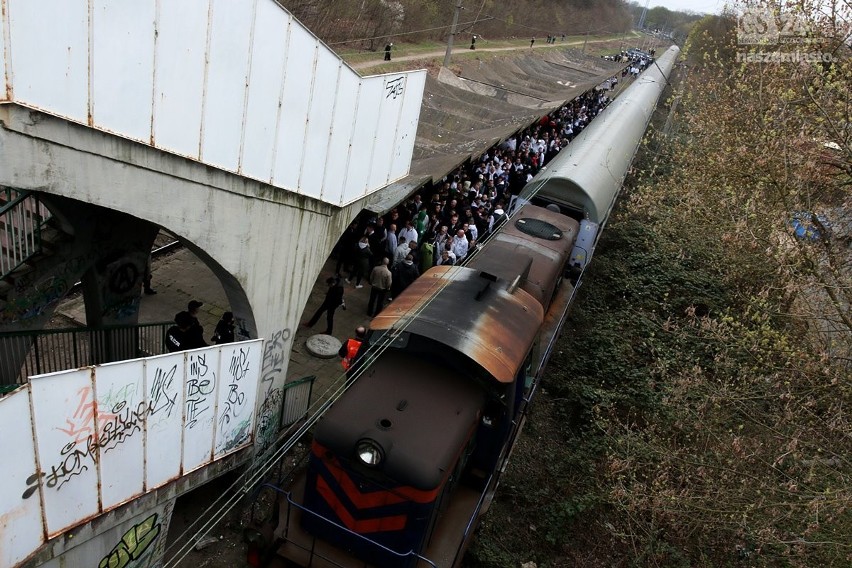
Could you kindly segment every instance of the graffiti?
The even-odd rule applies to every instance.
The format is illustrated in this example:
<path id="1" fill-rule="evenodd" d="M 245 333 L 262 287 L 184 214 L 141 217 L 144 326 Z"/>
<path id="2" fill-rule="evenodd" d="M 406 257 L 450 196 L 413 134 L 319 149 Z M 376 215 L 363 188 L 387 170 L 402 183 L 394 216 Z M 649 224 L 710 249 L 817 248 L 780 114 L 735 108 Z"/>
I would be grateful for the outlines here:
<path id="1" fill-rule="evenodd" d="M 177 393 L 172 387 L 177 369 L 177 365 L 174 365 L 169 371 L 161 368 L 156 369 L 154 378 L 150 393 L 151 405 L 153 410 L 152 414 L 164 410 L 166 411 L 165 418 L 169 418 L 177 402 Z"/>
<path id="2" fill-rule="evenodd" d="M 235 425 L 229 436 L 218 445 L 217 449 L 217 453 L 227 452 L 243 444 L 249 437 L 249 431 L 251 423 L 250 418 L 245 418 Z"/>
<path id="3" fill-rule="evenodd" d="M 159 535 L 161 531 L 161 526 L 159 522 L 157 513 L 153 513 L 143 521 L 131 527 L 122 537 L 118 544 L 105 556 L 100 561 L 97 568 L 125 568 L 132 562 L 139 560 Z"/>
<path id="4" fill-rule="evenodd" d="M 47 488 L 56 487 L 57 490 L 61 489 L 64 484 L 74 477 L 79 475 L 88 470 L 88 462 L 90 462 L 93 466 L 97 459 L 95 454 L 97 447 L 93 437 L 90 436 L 86 441 L 84 449 L 79 449 L 77 442 L 72 442 L 64 446 L 60 453 L 60 460 L 58 464 L 51 466 L 49 474 L 44 475 Z"/>
<path id="5" fill-rule="evenodd" d="M 8 323 L 27 320 L 38 317 L 47 311 L 49 307 L 53 305 L 63 298 L 73 283 L 77 281 L 82 273 L 97 257 L 98 252 L 92 252 L 71 258 L 54 270 L 52 274 L 41 277 L 44 273 L 37 270 L 24 277 L 15 279 L 15 286 L 14 293 L 0 312 L 0 323 Z M 38 281 L 35 275 L 39 275 Z"/>
<path id="6" fill-rule="evenodd" d="M 139 312 L 140 298 L 136 296 L 131 297 L 123 297 L 114 302 L 104 306 L 104 316 L 108 316 L 115 317 L 120 319 L 130 317 Z"/>
<path id="7" fill-rule="evenodd" d="M 78 390 L 79 403 L 71 419 L 66 418 L 67 428 L 57 428 L 58 430 L 67 434 L 73 438 L 73 443 L 78 443 L 83 441 L 95 434 L 93 429 L 96 418 L 99 424 L 110 420 L 114 416 L 108 413 L 96 413 L 96 409 L 97 405 L 91 396 L 92 390 L 90 386 L 85 386 Z"/>
<path id="8" fill-rule="evenodd" d="M 387 81 L 385 85 L 386 93 L 386 98 L 390 98 L 391 96 L 395 99 L 402 95 L 404 91 L 404 85 L 405 77 L 399 77 L 399 78 Z"/>
<path id="9" fill-rule="evenodd" d="M 261 382 L 267 382 L 272 381 L 277 374 L 283 372 L 285 347 L 291 336 L 291 332 L 288 328 L 274 332 L 270 338 L 265 341 L 262 362 Z"/>
<path id="10" fill-rule="evenodd" d="M 269 444 L 276 433 L 281 414 L 281 407 L 283 396 L 283 390 L 280 388 L 275 388 L 267 392 L 266 397 L 259 410 L 258 417 L 258 425 L 256 431 L 256 439 L 261 451 Z"/>
<path id="11" fill-rule="evenodd" d="M 224 409 L 219 418 L 219 425 L 220 429 L 224 429 L 225 425 L 229 424 L 232 419 L 237 417 L 240 413 L 245 400 L 245 394 L 240 387 L 240 381 L 246 376 L 249 370 L 248 350 L 241 348 L 233 352 L 228 371 L 231 379 L 228 385 L 227 395 L 224 402 Z"/>
<path id="12" fill-rule="evenodd" d="M 211 378 L 207 378 L 209 368 L 206 361 L 207 354 L 189 355 L 189 371 L 186 384 L 186 392 L 185 403 L 186 407 L 185 428 L 192 429 L 205 412 L 210 409 L 210 401 L 208 396 L 214 392 L 216 385 L 215 373 L 210 372 Z"/>
<path id="13" fill-rule="evenodd" d="M 112 450 L 134 434 L 141 431 L 144 426 L 144 419 L 154 413 L 152 406 L 143 402 L 138 403 L 135 410 L 128 406 L 124 401 L 113 407 L 112 419 L 104 424 L 97 441 L 97 446 L 105 452 Z"/>
<path id="14" fill-rule="evenodd" d="M 127 263 L 123 264 L 113 271 L 109 278 L 109 289 L 112 293 L 119 294 L 124 294 L 138 287 L 139 278 L 140 274 L 138 268 L 132 263 Z"/>

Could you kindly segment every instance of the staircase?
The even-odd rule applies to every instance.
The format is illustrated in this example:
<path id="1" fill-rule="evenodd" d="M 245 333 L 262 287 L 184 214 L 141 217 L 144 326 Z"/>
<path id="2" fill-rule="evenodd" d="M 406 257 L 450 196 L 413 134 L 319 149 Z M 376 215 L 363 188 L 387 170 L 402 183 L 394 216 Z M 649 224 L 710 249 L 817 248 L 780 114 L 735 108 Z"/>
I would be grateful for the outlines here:
<path id="1" fill-rule="evenodd" d="M 9 291 L 13 289 L 15 279 L 30 271 L 40 256 L 50 256 L 51 244 L 68 238 L 67 234 L 53 227 L 51 222 L 52 216 L 49 210 L 41 203 L 35 193 L 4 187 L 0 191 L 0 310 L 4 307 L 7 300 Z"/>

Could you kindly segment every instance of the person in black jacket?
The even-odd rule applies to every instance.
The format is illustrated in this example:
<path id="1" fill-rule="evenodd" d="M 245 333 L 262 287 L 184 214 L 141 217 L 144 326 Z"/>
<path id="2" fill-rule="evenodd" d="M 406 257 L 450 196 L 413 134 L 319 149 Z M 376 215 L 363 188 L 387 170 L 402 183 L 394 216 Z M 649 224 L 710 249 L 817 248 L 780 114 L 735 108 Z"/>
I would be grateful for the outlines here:
<path id="1" fill-rule="evenodd" d="M 327 335 L 332 335 L 333 331 L 333 320 L 336 309 L 341 306 L 345 309 L 344 296 L 344 289 L 338 278 L 330 277 L 325 281 L 329 287 L 324 300 L 312 317 L 306 322 L 302 323 L 302 326 L 309 328 L 316 324 L 323 312 L 326 313 L 327 324 L 326 329 L 323 333 Z"/>
<path id="2" fill-rule="evenodd" d="M 192 323 L 192 319 L 188 312 L 181 312 L 175 315 L 175 321 L 176 324 L 168 329 L 164 339 L 165 347 L 168 352 L 178 352 L 190 348 L 189 343 L 188 333 Z"/>
<path id="3" fill-rule="evenodd" d="M 216 326 L 211 341 L 214 344 L 222 344 L 234 342 L 235 338 L 235 320 L 232 312 L 226 311 Z"/>

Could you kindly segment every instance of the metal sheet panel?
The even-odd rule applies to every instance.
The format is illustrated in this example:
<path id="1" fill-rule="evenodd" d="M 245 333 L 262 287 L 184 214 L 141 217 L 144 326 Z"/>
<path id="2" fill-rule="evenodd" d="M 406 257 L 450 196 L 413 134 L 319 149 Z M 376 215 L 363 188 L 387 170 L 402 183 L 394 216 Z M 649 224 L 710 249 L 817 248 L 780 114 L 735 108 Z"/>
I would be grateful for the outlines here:
<path id="1" fill-rule="evenodd" d="M 214 426 L 216 413 L 217 391 L 219 385 L 220 349 L 214 350 L 194 351 L 187 354 L 187 360 L 185 384 L 185 398 L 183 456 L 183 470 L 184 474 L 212 461 L 213 455 Z"/>
<path id="2" fill-rule="evenodd" d="M 38 376 L 30 379 L 30 385 L 37 450 L 44 489 L 44 508 L 48 537 L 52 537 L 68 527 L 83 521 L 100 512 L 98 471 L 96 461 L 96 408 L 91 377 L 91 368 Z"/>
<path id="3" fill-rule="evenodd" d="M 183 383 L 185 353 L 176 353 L 147 359 L 145 372 L 146 400 L 149 408 L 146 438 L 146 457 L 145 462 L 146 486 L 148 490 L 159 486 L 179 476 L 181 467 L 184 394 Z"/>
<path id="4" fill-rule="evenodd" d="M 203 105 L 203 129 L 201 143 L 201 158 L 204 162 L 217 165 L 231 171 L 239 170 L 239 162 L 246 92 L 249 79 L 250 50 L 254 15 L 254 11 L 243 2 L 238 3 L 231 0 L 212 0 L 208 53 L 207 74 Z"/>
<path id="5" fill-rule="evenodd" d="M 330 141 L 327 158 L 324 167 L 325 175 L 323 187 L 323 199 L 331 203 L 342 204 L 347 201 L 344 191 L 346 176 L 351 150 L 351 141 L 354 134 L 355 121 L 361 81 L 360 77 L 345 69 L 341 71 L 337 87 L 330 137 Z"/>
<path id="6" fill-rule="evenodd" d="M 214 454 L 217 458 L 224 454 L 235 450 L 251 441 L 254 424 L 257 389 L 261 370 L 262 342 L 228 344 L 221 347 L 221 352 L 217 411 L 216 438 Z"/>
<path id="7" fill-rule="evenodd" d="M 404 99 L 397 128 L 390 168 L 389 180 L 397 180 L 408 174 L 410 170 L 411 158 L 413 153 L 427 73 L 423 71 L 407 74 L 405 91 L 403 95 Z"/>
<path id="8" fill-rule="evenodd" d="M 381 76 L 383 83 L 383 90 L 374 141 L 373 156 L 368 183 L 368 190 L 371 191 L 383 187 L 389 183 L 390 169 L 395 151 L 395 142 L 400 121 L 405 92 L 407 88 L 407 77 L 404 73 Z"/>
<path id="9" fill-rule="evenodd" d="M 92 0 L 92 63 L 91 74 L 92 96 L 91 110 L 94 123 L 97 127 L 134 139 L 150 143 L 152 108 L 151 95 L 153 91 L 155 0 Z"/>
<path id="10" fill-rule="evenodd" d="M 141 494 L 144 490 L 144 434 L 147 410 L 144 393 L 144 362 L 139 360 L 104 365 L 95 369 L 95 389 L 97 400 L 98 449 L 101 486 L 102 509 L 106 510 L 123 503 Z"/>
<path id="11" fill-rule="evenodd" d="M 382 77 L 371 77 L 362 79 L 358 100 L 356 120 L 352 139 L 351 154 L 347 170 L 347 176 L 344 181 L 344 202 L 348 203 L 365 195 L 372 165 L 375 132 L 378 123 L 384 89 L 384 81 Z"/>
<path id="12" fill-rule="evenodd" d="M 37 471 L 34 442 L 32 437 L 29 389 L 25 387 L 0 399 L 0 430 L 3 434 L 0 438 L 0 453 L 3 457 L 3 482 L 0 487 L 0 566 L 14 566 L 45 542 L 42 517 L 41 497 L 38 487 L 38 477 L 33 474 Z"/>
<path id="13" fill-rule="evenodd" d="M 7 60 L 9 51 L 7 29 L 8 9 L 6 13 L 0 12 L 0 84 L 3 88 L 0 91 L 0 101 L 4 101 L 8 100 L 11 93 L 11 86 L 7 79 L 7 70 L 8 72 Z"/>
<path id="14" fill-rule="evenodd" d="M 317 198 L 323 196 L 323 182 L 330 143 L 331 129 L 339 75 L 343 66 L 340 60 L 332 53 L 321 48 L 317 53 L 314 83 L 310 108 L 308 114 L 306 139 L 304 145 L 299 183 L 300 193 Z"/>
<path id="15" fill-rule="evenodd" d="M 10 25 L 10 40 L 14 47 L 10 52 L 15 98 L 26 101 L 29 105 L 85 123 L 88 115 L 88 5 L 84 2 L 70 2 L 66 0 L 44 0 L 37 2 L 20 1 L 8 2 L 7 8 Z"/>
<path id="16" fill-rule="evenodd" d="M 308 113 L 311 103 L 312 92 L 316 85 L 317 78 L 315 66 L 319 41 L 300 25 L 292 25 L 290 29 L 283 88 L 281 94 L 281 106 L 277 132 L 275 165 L 273 175 L 275 185 L 298 190 L 300 171 L 303 166 L 302 159 L 306 152 L 305 148 L 306 130 L 315 126 L 308 124 Z"/>
<path id="17" fill-rule="evenodd" d="M 286 49 L 291 17 L 272 2 L 262 0 L 258 3 L 255 21 L 249 86 L 243 136 L 244 140 L 241 156 L 241 172 L 256 179 L 270 181 L 272 174 L 274 147 L 284 69 L 287 62 L 288 53 Z"/>
<path id="18" fill-rule="evenodd" d="M 179 2 L 160 2 L 157 27 L 154 103 L 153 141 L 157 146 L 185 156 L 198 157 L 204 82 L 205 60 L 207 44 L 207 25 L 210 0 L 183 0 Z"/>

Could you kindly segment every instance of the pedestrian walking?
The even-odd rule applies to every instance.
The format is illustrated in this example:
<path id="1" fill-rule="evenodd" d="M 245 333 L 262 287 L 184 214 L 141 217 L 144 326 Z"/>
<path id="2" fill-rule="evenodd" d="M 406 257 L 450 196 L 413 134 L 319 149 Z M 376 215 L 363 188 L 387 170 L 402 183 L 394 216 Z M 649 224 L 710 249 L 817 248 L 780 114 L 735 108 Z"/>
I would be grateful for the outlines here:
<path id="1" fill-rule="evenodd" d="M 391 52 L 393 45 L 393 43 L 388 43 L 384 48 L 384 60 L 387 61 L 391 61 Z"/>
<path id="2" fill-rule="evenodd" d="M 301 324 L 303 327 L 310 328 L 315 325 L 323 313 L 326 313 L 326 330 L 322 333 L 329 335 L 333 335 L 333 325 L 334 313 L 338 307 L 346 308 L 344 298 L 344 288 L 340 283 L 339 278 L 330 277 L 325 280 L 328 288 L 323 302 L 309 320 Z"/>

